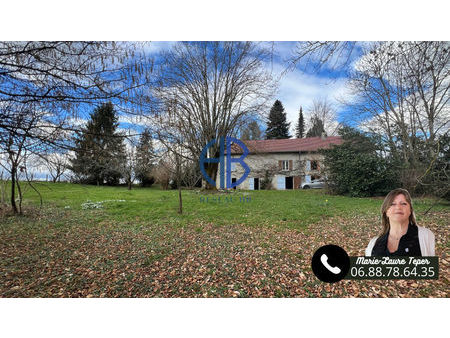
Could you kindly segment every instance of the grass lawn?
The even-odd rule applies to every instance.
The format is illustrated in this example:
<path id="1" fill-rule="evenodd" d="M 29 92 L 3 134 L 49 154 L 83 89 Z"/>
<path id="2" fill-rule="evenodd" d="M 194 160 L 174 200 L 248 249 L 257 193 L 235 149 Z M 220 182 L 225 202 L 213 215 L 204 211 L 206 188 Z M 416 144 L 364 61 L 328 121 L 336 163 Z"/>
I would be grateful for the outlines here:
<path id="1" fill-rule="evenodd" d="M 25 191 L 24 216 L 0 216 L 0 296 L 5 297 L 278 297 L 413 296 L 448 296 L 448 240 L 450 207 L 445 204 L 437 204 L 427 215 L 423 214 L 434 201 L 430 199 L 416 199 L 414 204 L 418 223 L 431 229 L 436 235 L 437 253 L 441 258 L 440 279 L 436 281 L 343 281 L 330 285 L 317 281 L 310 268 L 310 260 L 315 250 L 323 244 L 339 244 L 351 255 L 362 255 L 369 239 L 380 231 L 379 213 L 381 198 L 354 198 L 326 195 L 321 190 L 271 191 L 240 191 L 210 194 L 198 191 L 183 191 L 183 215 L 177 214 L 178 202 L 177 191 L 162 191 L 156 187 L 149 189 L 136 188 L 130 191 L 123 187 L 102 187 L 40 182 L 35 184 L 43 196 L 44 206 L 39 210 L 39 196 L 29 188 Z"/>

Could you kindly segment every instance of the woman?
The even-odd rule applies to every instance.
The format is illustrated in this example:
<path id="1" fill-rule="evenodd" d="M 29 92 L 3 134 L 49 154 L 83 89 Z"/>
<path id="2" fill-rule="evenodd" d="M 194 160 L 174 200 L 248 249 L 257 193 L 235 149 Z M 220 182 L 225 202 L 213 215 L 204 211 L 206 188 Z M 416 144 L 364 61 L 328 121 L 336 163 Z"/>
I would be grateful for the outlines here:
<path id="1" fill-rule="evenodd" d="M 408 191 L 404 189 L 394 189 L 386 197 L 381 207 L 383 231 L 380 236 L 371 239 L 365 251 L 365 256 L 435 256 L 435 236 L 431 231 L 423 227 L 417 226 L 410 195 Z"/>

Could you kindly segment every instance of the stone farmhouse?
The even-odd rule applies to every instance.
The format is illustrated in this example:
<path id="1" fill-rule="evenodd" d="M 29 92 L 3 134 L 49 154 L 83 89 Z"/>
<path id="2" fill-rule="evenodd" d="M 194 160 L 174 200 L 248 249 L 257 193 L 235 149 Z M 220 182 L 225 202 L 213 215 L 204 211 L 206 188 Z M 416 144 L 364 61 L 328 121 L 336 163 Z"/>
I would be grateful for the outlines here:
<path id="1" fill-rule="evenodd" d="M 302 182 L 309 182 L 322 176 L 323 156 L 319 153 L 319 149 L 325 149 L 343 142 L 341 138 L 337 136 L 325 137 L 319 137 L 284 139 L 258 140 L 244 141 L 249 150 L 249 154 L 244 160 L 246 164 L 250 167 L 250 175 L 236 188 L 247 190 L 260 190 L 266 182 L 270 182 L 272 189 L 282 190 L 291 189 L 299 189 Z M 232 163 L 231 170 L 232 182 L 236 182 L 243 175 L 244 171 L 242 167 L 239 163 Z M 236 146 L 232 148 L 232 157 L 239 158 L 243 153 L 241 148 Z M 216 183 L 218 189 L 220 186 L 220 172 L 218 172 Z"/>

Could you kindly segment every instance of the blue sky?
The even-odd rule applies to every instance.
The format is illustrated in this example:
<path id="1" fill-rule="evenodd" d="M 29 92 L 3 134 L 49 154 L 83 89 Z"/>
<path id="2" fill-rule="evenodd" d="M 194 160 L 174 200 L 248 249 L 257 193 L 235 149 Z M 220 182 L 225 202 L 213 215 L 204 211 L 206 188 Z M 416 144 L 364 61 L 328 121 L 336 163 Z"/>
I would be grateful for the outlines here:
<path id="1" fill-rule="evenodd" d="M 274 56 L 272 61 L 266 64 L 266 68 L 271 71 L 274 77 L 281 77 L 279 83 L 279 88 L 274 100 L 278 99 L 282 102 L 287 114 L 288 121 L 291 122 L 291 134 L 294 134 L 294 130 L 298 116 L 300 106 L 302 106 L 304 113 L 308 121 L 308 111 L 314 100 L 326 99 L 336 108 L 338 122 L 348 120 L 349 112 L 351 115 L 351 110 L 341 104 L 343 99 L 350 100 L 351 98 L 350 94 L 346 87 L 347 76 L 346 75 L 346 69 L 334 70 L 326 65 L 318 71 L 310 68 L 312 67 L 305 68 L 303 64 L 291 70 L 286 72 L 287 62 L 296 46 L 296 42 L 281 41 L 283 42 L 262 42 L 266 45 L 274 50 Z M 176 42 L 160 42 L 151 42 L 147 49 L 148 52 L 155 55 L 160 52 L 169 48 Z M 356 50 L 352 56 L 352 62 L 359 57 L 360 50 Z"/>
<path id="2" fill-rule="evenodd" d="M 293 136 L 298 116 L 299 108 L 302 107 L 307 123 L 309 120 L 309 110 L 312 105 L 314 100 L 328 100 L 335 108 L 338 122 L 349 122 L 347 117 L 351 115 L 351 109 L 341 104 L 342 100 L 352 100 L 346 86 L 347 76 L 346 69 L 335 70 L 328 65 L 324 65 L 319 71 L 301 64 L 294 68 L 287 71 L 288 61 L 296 47 L 297 42 L 293 41 L 272 42 L 268 41 L 259 43 L 273 50 L 273 56 L 270 61 L 266 61 L 265 66 L 274 78 L 280 78 L 278 91 L 272 100 L 280 100 L 285 108 L 288 121 L 292 123 L 290 132 Z M 157 41 L 145 44 L 145 52 L 156 58 L 160 52 L 170 49 L 177 42 L 173 41 Z M 142 130 L 144 122 L 134 117 L 129 117 L 121 115 L 119 120 L 121 128 L 133 130 L 138 132 Z M 85 123 L 94 109 L 91 105 L 80 107 L 80 119 L 74 121 L 76 125 L 81 125 Z M 353 62 L 361 56 L 356 52 L 353 56 Z M 265 129 L 265 123 L 263 122 L 259 125 L 264 132 Z M 262 113 L 268 114 L 270 107 L 267 111 Z"/>

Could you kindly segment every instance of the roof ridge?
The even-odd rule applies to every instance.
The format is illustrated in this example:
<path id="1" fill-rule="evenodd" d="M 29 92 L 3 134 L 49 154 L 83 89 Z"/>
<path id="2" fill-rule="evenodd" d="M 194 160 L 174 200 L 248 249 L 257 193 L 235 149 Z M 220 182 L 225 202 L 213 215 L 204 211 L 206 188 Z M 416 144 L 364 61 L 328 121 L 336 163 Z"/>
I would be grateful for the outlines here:
<path id="1" fill-rule="evenodd" d="M 332 145 L 342 144 L 342 137 L 338 136 L 331 136 L 324 138 L 317 136 L 318 137 L 300 138 L 280 139 L 258 140 L 242 140 L 248 146 L 250 153 L 264 153 L 289 152 L 312 151 L 316 151 L 322 148 L 326 148 Z M 232 152 L 237 154 L 242 152 L 242 149 L 237 150 L 235 146 Z"/>

